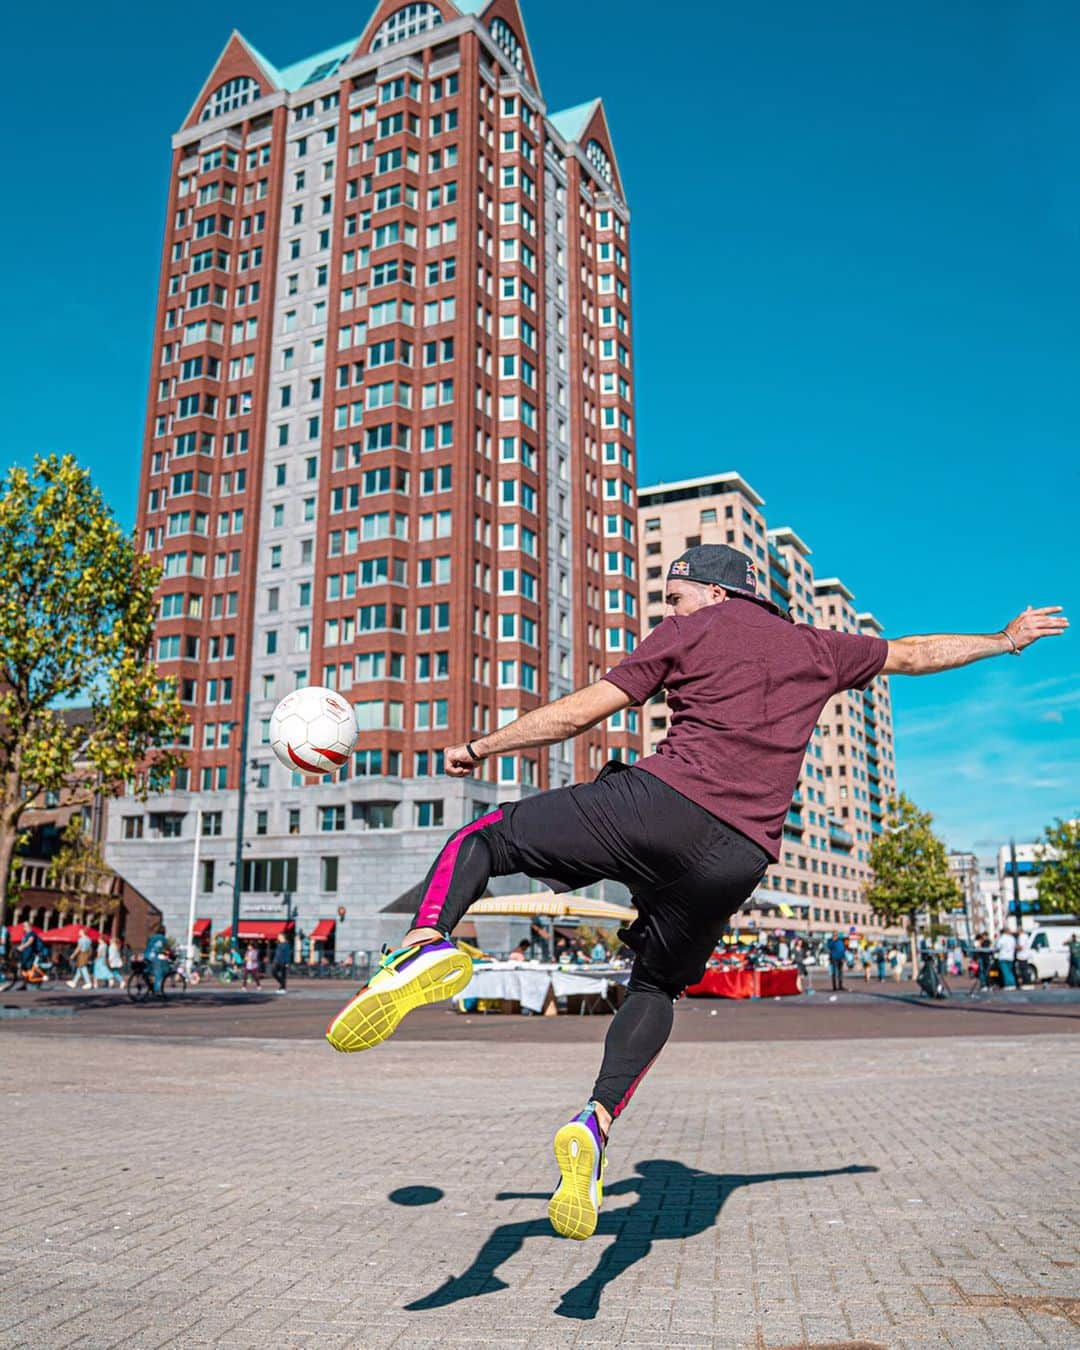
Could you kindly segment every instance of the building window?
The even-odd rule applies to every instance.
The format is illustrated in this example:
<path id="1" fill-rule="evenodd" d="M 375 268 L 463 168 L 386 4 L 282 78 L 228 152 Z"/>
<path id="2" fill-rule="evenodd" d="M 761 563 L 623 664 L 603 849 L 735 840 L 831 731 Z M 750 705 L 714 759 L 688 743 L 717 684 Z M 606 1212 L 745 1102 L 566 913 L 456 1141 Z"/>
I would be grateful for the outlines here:
<path id="1" fill-rule="evenodd" d="M 203 811 L 201 817 L 201 833 L 203 837 L 217 837 L 222 834 L 223 816 L 222 811 Z"/>
<path id="2" fill-rule="evenodd" d="M 516 35 L 510 26 L 500 17 L 495 17 L 490 26 L 490 31 L 496 43 L 508 57 L 512 65 L 519 73 L 523 73 L 524 67 L 524 57 L 522 48 Z"/>
<path id="3" fill-rule="evenodd" d="M 363 823 L 369 829 L 393 829 L 394 823 L 395 802 L 353 802 L 352 807 L 352 818 Z"/>
<path id="4" fill-rule="evenodd" d="M 443 23 L 442 15 L 433 3 L 412 3 L 402 7 L 389 17 L 379 28 L 371 44 L 371 50 L 376 51 L 382 48 L 422 33 Z"/>
<path id="5" fill-rule="evenodd" d="M 215 861 L 212 859 L 201 861 L 201 883 L 200 890 L 205 893 L 213 892 L 215 885 Z"/>
<path id="6" fill-rule="evenodd" d="M 443 826 L 443 802 L 440 798 L 436 800 L 424 800 L 416 802 L 416 823 L 419 828 L 439 827 Z"/>
<path id="7" fill-rule="evenodd" d="M 123 821 L 122 834 L 124 839 L 139 839 L 143 837 L 144 818 L 141 814 L 136 816 L 127 816 L 123 817 Z"/>
<path id="8" fill-rule="evenodd" d="M 290 808 L 288 814 L 288 833 L 291 835 L 299 835 L 300 831 L 300 812 L 299 808 Z"/>
<path id="9" fill-rule="evenodd" d="M 321 857 L 321 890 L 325 892 L 336 892 L 338 888 L 338 856 Z"/>
<path id="10" fill-rule="evenodd" d="M 295 893 L 297 889 L 297 858 L 284 859 L 248 859 L 243 862 L 241 887 L 242 891 L 259 893 L 288 892 Z"/>
<path id="11" fill-rule="evenodd" d="M 343 805 L 322 807 L 320 813 L 320 830 L 326 832 L 343 831 L 345 827 L 345 809 Z"/>
<path id="12" fill-rule="evenodd" d="M 268 810 L 258 810 L 256 813 L 256 826 L 255 831 L 256 835 L 266 835 L 268 832 Z"/>
<path id="13" fill-rule="evenodd" d="M 209 120 L 235 110 L 260 97 L 261 91 L 259 84 L 250 77 L 244 76 L 235 78 L 224 83 L 216 89 L 204 106 L 200 117 L 201 121 Z"/>

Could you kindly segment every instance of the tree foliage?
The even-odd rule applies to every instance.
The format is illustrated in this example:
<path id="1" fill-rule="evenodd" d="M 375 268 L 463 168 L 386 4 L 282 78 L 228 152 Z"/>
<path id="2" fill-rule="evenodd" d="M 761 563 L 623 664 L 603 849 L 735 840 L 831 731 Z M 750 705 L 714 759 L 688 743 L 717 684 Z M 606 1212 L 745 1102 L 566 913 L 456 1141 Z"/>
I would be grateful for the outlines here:
<path id="1" fill-rule="evenodd" d="M 885 830 L 875 838 L 870 850 L 869 863 L 875 878 L 866 893 L 866 899 L 873 909 L 893 925 L 905 921 L 914 933 L 916 913 L 923 910 L 933 913 L 953 908 L 963 900 L 958 881 L 949 873 L 946 846 L 932 831 L 932 813 L 922 811 L 904 794 L 888 802 Z"/>
<path id="2" fill-rule="evenodd" d="M 1058 818 L 1053 825 L 1045 827 L 1043 844 L 1039 851 L 1041 870 L 1039 878 L 1039 903 L 1041 911 L 1070 913 L 1080 915 L 1080 819 L 1067 820 Z"/>
<path id="3" fill-rule="evenodd" d="M 14 850 L 24 812 L 45 792 L 66 790 L 66 800 L 89 799 L 95 789 L 115 796 L 131 780 L 142 797 L 158 781 L 163 781 L 183 760 L 172 748 L 186 721 L 172 684 L 161 681 L 151 659 L 155 589 L 160 573 L 123 532 L 87 473 L 71 456 L 36 457 L 31 470 L 16 465 L 8 471 L 0 495 L 0 921 L 4 916 Z M 89 726 L 69 726 L 57 706 L 78 700 L 88 703 L 94 715 Z M 77 760 L 83 771 L 77 783 L 73 778 Z"/>
<path id="4" fill-rule="evenodd" d="M 90 910 L 100 913 L 111 913 L 119 907 L 120 899 L 110 893 L 113 874 L 105 860 L 99 844 L 86 830 L 81 814 L 71 816 L 61 835 L 60 846 L 51 860 L 48 871 L 49 886 L 58 892 L 59 898 L 56 908 L 65 915 L 71 911 L 83 912 Z"/>

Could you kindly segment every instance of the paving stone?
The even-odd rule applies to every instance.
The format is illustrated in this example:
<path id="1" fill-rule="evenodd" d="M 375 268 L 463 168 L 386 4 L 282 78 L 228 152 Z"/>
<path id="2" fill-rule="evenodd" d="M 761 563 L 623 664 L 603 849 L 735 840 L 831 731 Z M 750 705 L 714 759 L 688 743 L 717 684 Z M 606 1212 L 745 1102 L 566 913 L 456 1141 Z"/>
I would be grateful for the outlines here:
<path id="1" fill-rule="evenodd" d="M 0 1348 L 220 1346 L 538 1350 L 618 1345 L 759 1350 L 864 1342 L 895 1349 L 1075 1346 L 1079 1287 L 1073 1206 L 1078 1154 L 1068 1139 L 1080 1041 L 1061 1035 L 846 1041 L 670 1045 L 613 1134 L 606 1203 L 595 1238 L 570 1244 L 551 1235 L 544 1206 L 553 1183 L 550 1135 L 589 1092 L 595 1053 L 583 1045 L 394 1041 L 371 1056 L 338 1057 L 316 1043 L 5 1036 L 0 1073 L 0 1128 L 32 1164 L 11 1169 L 0 1224 Z M 419 1187 L 433 1188 L 430 1203 L 412 1203 Z M 1020 1082 L 1038 1071 L 1038 1096 Z"/>

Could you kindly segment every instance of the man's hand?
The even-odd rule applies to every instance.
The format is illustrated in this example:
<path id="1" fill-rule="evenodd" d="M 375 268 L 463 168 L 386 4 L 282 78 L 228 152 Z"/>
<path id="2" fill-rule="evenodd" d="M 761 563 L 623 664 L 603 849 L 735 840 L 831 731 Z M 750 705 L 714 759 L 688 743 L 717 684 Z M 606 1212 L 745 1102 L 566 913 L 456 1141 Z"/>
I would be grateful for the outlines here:
<path id="1" fill-rule="evenodd" d="M 1009 623 L 1003 631 L 1010 637 L 1018 650 L 1022 650 L 1043 637 L 1061 635 L 1068 626 L 1068 619 L 1063 615 L 1061 606 L 1035 608 L 1028 606 L 1023 613 Z"/>
<path id="2" fill-rule="evenodd" d="M 465 745 L 449 747 L 444 750 L 444 766 L 446 774 L 451 777 L 460 778 L 472 775 L 479 762 L 472 757 Z"/>

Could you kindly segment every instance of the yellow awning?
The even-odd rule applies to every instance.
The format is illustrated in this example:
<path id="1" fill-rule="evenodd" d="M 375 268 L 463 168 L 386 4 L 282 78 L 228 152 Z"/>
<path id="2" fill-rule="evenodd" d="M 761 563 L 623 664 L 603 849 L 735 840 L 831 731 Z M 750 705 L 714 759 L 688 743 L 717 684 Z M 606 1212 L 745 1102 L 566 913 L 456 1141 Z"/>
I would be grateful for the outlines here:
<path id="1" fill-rule="evenodd" d="M 794 911 L 788 904 L 780 903 L 778 907 L 780 914 L 784 917 L 794 917 Z"/>
<path id="2" fill-rule="evenodd" d="M 495 896 L 476 901 L 467 912 L 470 916 L 514 915 L 530 917 L 580 918 L 628 924 L 637 917 L 634 909 L 599 900 L 568 894 L 555 894 L 548 891 L 521 895 Z"/>

